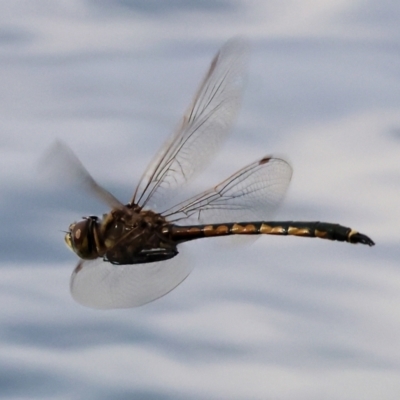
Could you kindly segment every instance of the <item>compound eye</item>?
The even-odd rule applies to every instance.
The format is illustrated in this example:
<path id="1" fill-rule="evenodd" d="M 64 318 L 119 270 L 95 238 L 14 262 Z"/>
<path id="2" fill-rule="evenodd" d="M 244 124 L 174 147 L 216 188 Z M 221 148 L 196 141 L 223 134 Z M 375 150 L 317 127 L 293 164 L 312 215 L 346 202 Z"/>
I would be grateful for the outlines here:
<path id="1" fill-rule="evenodd" d="M 69 228 L 69 232 L 65 236 L 65 241 L 68 247 L 74 251 L 77 255 L 83 259 L 93 259 L 97 257 L 97 252 L 94 245 L 93 228 L 93 222 L 90 218 L 79 222 L 71 224 Z"/>
<path id="2" fill-rule="evenodd" d="M 85 245 L 85 241 L 86 241 L 89 234 L 89 230 L 90 220 L 88 219 L 89 220 L 84 220 L 74 224 L 70 227 L 70 233 L 71 237 L 74 247 L 79 248 L 80 248 Z"/>

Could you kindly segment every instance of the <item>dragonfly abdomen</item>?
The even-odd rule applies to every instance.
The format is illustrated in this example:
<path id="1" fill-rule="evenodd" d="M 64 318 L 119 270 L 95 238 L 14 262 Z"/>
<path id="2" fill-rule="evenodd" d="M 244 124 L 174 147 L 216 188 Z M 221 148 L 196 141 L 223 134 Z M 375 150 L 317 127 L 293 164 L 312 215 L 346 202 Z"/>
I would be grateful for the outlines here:
<path id="1" fill-rule="evenodd" d="M 234 235 L 253 235 L 258 234 L 281 235 L 289 235 L 307 237 L 316 237 L 330 240 L 366 244 L 371 246 L 375 243 L 368 237 L 350 228 L 337 224 L 321 222 L 306 222 L 284 221 L 264 221 L 260 222 L 251 222 L 195 225 L 187 226 L 171 225 L 167 228 L 170 239 L 179 243 L 201 238 Z"/>

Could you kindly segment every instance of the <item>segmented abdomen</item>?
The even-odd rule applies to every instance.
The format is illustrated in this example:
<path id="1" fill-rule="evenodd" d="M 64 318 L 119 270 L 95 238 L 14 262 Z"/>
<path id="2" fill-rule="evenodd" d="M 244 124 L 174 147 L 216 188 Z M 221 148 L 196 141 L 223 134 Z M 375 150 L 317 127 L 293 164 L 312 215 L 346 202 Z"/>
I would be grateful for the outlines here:
<path id="1" fill-rule="evenodd" d="M 165 228 L 165 232 L 173 241 L 182 242 L 208 237 L 213 237 L 231 235 L 246 235 L 259 234 L 282 235 L 290 235 L 306 237 L 316 237 L 324 239 L 366 244 L 371 246 L 375 244 L 370 238 L 350 228 L 336 224 L 321 222 L 305 222 L 283 221 L 265 221 L 261 222 L 252 222 L 230 223 L 207 225 L 197 225 L 187 226 L 171 225 Z"/>

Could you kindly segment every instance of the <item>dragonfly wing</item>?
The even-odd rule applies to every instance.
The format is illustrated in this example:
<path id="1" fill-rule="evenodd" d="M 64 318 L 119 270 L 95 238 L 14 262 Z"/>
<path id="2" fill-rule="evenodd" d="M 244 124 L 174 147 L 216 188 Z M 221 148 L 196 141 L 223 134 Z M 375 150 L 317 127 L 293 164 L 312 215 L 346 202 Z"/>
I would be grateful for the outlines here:
<path id="1" fill-rule="evenodd" d="M 288 163 L 280 158 L 264 157 L 264 158 L 245 167 L 215 187 L 176 206 L 162 213 L 170 223 L 205 224 L 231 222 L 240 222 L 270 219 L 272 215 L 283 199 L 291 179 L 292 169 Z"/>
<path id="2" fill-rule="evenodd" d="M 244 84 L 248 49 L 247 45 L 243 40 L 235 39 L 227 42 L 215 56 L 208 71 L 182 121 L 178 130 L 167 142 L 149 165 L 140 182 L 133 197 L 132 202 L 143 207 L 148 206 L 156 210 L 158 204 L 168 198 L 172 191 L 185 183 L 198 172 L 205 167 L 210 159 L 220 147 L 226 138 L 235 119 L 239 108 Z"/>
<path id="3" fill-rule="evenodd" d="M 46 169 L 46 174 L 50 175 L 50 177 L 58 180 L 62 179 L 63 184 L 70 183 L 74 185 L 77 185 L 104 202 L 112 208 L 124 208 L 125 206 L 109 192 L 98 184 L 86 169 L 75 154 L 73 152 L 67 145 L 60 141 L 56 141 L 46 154 L 41 163 L 41 168 L 42 170 Z"/>
<path id="4" fill-rule="evenodd" d="M 77 302 L 85 306 L 98 309 L 130 308 L 145 304 L 164 296 L 176 287 L 188 276 L 192 269 L 184 254 L 180 253 L 174 258 L 166 261 L 142 264 L 124 265 L 114 265 L 99 259 L 92 261 L 81 261 L 71 275 L 70 286 L 71 295 Z M 180 246 L 181 252 L 184 246 Z"/>

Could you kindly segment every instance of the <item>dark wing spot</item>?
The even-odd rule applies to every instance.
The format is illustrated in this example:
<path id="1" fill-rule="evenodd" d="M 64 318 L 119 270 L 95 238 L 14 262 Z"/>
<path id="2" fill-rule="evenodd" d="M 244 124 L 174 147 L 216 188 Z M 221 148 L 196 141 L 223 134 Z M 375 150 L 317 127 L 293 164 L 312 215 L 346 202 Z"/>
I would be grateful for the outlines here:
<path id="1" fill-rule="evenodd" d="M 74 273 L 77 273 L 82 270 L 83 266 L 83 261 L 80 261 L 76 267 L 74 271 Z"/>
<path id="2" fill-rule="evenodd" d="M 268 156 L 266 157 L 265 157 L 259 161 L 259 165 L 262 165 L 268 163 L 271 159 L 273 157 Z"/>

